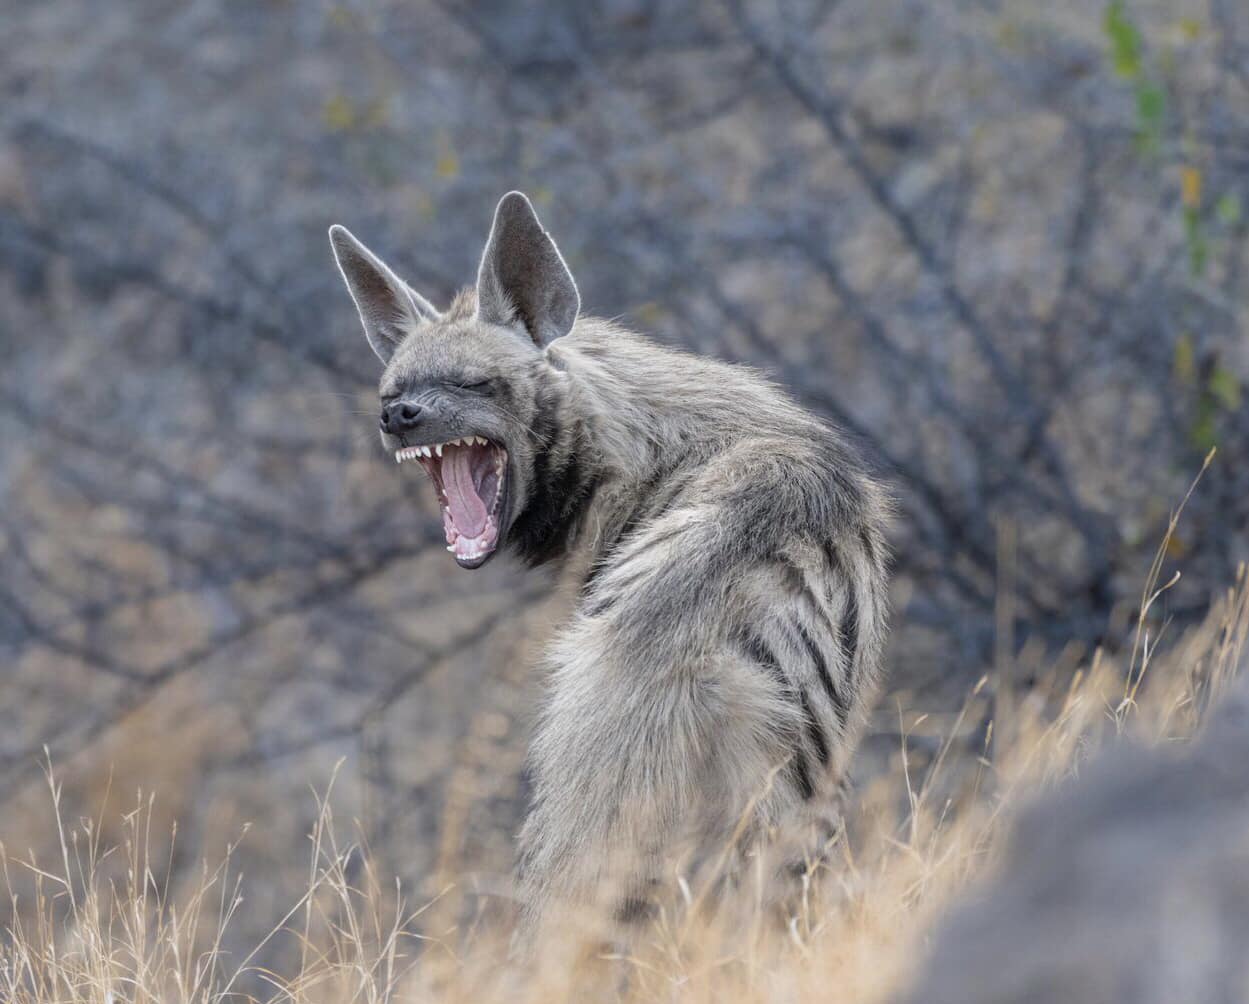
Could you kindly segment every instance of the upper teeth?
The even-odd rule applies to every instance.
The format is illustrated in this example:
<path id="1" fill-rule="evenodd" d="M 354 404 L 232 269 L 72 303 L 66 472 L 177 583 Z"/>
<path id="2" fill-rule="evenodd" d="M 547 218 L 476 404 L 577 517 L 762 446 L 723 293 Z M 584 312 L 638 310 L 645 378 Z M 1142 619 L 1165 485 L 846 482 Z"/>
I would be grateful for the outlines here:
<path id="1" fill-rule="evenodd" d="M 428 458 L 435 455 L 441 457 L 445 447 L 454 446 L 488 445 L 488 440 L 479 436 L 467 436 L 441 443 L 403 448 L 395 451 L 395 458 L 397 463 L 401 463 L 405 460 L 415 459 L 423 457 Z"/>

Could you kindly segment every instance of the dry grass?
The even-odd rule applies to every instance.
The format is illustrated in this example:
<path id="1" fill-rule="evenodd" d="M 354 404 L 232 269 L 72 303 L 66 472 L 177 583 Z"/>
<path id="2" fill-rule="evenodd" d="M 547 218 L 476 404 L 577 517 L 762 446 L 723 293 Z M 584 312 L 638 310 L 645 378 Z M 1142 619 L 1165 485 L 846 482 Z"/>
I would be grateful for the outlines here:
<path id="1" fill-rule="evenodd" d="M 307 886 L 265 942 L 243 959 L 224 952 L 222 934 L 246 906 L 247 879 L 232 871 L 230 853 L 203 870 L 191 891 L 170 889 L 168 861 L 152 860 L 149 849 L 171 844 L 152 837 L 152 800 L 140 800 L 124 820 L 125 837 L 116 847 L 102 847 L 98 824 L 62 821 L 57 783 L 49 770 L 49 789 L 58 810 L 60 856 L 52 863 L 0 854 L 15 919 L 0 948 L 0 997 L 14 1004 L 196 1002 L 257 998 L 274 1002 L 460 1000 L 882 1001 L 904 985 L 934 924 L 959 890 L 993 869 L 999 837 L 1017 805 L 1041 789 L 1075 775 L 1097 747 L 1128 732 L 1146 743 L 1182 742 L 1199 726 L 1205 710 L 1238 669 L 1249 627 L 1249 584 L 1244 569 L 1201 626 L 1176 639 L 1159 638 L 1164 543 L 1142 595 L 1140 616 L 1117 659 L 1099 652 L 1076 673 L 1055 670 L 1016 700 L 1001 680 L 981 680 L 935 750 L 916 757 L 909 738 L 925 722 L 904 716 L 895 766 L 863 787 L 833 854 L 820 899 L 802 903 L 787 932 L 779 933 L 755 914 L 696 921 L 691 910 L 667 910 L 629 953 L 578 959 L 574 929 L 538 949 L 538 965 L 525 969 L 507 962 L 507 926 L 490 918 L 503 897 L 454 881 L 435 899 L 414 905 L 372 869 L 363 842 L 342 845 L 325 798 L 313 833 Z M 289 945 L 287 972 L 267 972 L 255 964 L 278 939 Z M 674 877 L 676 903 L 699 896 Z"/>

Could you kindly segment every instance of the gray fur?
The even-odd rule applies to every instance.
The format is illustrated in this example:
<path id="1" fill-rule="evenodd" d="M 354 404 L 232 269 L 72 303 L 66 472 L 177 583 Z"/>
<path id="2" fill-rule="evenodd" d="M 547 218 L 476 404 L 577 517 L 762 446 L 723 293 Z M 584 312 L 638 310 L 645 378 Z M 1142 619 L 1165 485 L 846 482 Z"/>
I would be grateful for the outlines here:
<path id="1" fill-rule="evenodd" d="M 429 442 L 464 433 L 483 435 L 508 448 L 508 497 L 501 526 L 505 544 L 528 563 L 560 562 L 578 595 L 576 612 L 551 645 L 549 693 L 530 754 L 535 800 L 520 838 L 522 883 L 529 915 L 538 920 L 555 904 L 588 903 L 608 894 L 636 901 L 651 880 L 669 876 L 674 857 L 694 876 L 738 835 L 738 847 L 776 847 L 776 866 L 799 866 L 836 832 L 838 792 L 878 683 L 886 619 L 886 495 L 842 436 L 753 371 L 667 349 L 607 321 L 576 316 L 575 287 L 542 291 L 533 281 L 562 282 L 563 263 L 526 202 L 509 195 L 501 205 L 483 267 L 491 307 L 465 291 L 438 320 L 413 322 L 380 379 L 382 396 L 403 395 L 429 410 Z M 515 313 L 498 310 L 499 288 L 523 306 Z M 499 240 L 499 227 L 517 223 L 520 240 Z M 549 339 L 565 322 L 572 326 L 565 338 Z M 539 262 L 507 262 L 536 251 Z"/>

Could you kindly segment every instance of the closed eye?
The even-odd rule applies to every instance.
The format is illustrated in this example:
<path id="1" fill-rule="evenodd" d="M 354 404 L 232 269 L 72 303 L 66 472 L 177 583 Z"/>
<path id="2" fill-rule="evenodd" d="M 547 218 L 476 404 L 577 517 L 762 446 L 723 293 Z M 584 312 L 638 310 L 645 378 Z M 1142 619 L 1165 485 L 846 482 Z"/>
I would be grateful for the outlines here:
<path id="1" fill-rule="evenodd" d="M 492 381 L 488 379 L 466 381 L 459 384 L 459 389 L 480 392 L 488 391 L 491 386 Z"/>

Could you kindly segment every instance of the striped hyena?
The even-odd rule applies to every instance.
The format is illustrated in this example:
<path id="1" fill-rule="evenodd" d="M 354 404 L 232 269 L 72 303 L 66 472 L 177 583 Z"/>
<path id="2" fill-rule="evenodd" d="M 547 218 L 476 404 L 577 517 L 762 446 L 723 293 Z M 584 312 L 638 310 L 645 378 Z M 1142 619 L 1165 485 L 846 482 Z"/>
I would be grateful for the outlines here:
<path id="1" fill-rule="evenodd" d="M 839 789 L 878 682 L 886 616 L 886 495 L 846 439 L 755 372 L 657 345 L 611 322 L 579 316 L 579 294 L 563 259 L 523 194 L 513 192 L 499 202 L 474 289 L 464 290 L 444 313 L 435 309 L 341 226 L 330 229 L 332 246 L 371 345 L 386 366 L 380 382 L 382 443 L 398 461 L 419 464 L 431 478 L 440 504 L 448 548 L 461 568 L 479 568 L 504 544 L 529 564 L 562 561 L 577 590 L 576 611 L 550 647 L 550 690 L 529 757 L 535 796 L 521 835 L 521 883 L 528 915 L 535 921 L 554 904 L 586 903 L 610 895 L 621 919 L 646 915 L 651 888 L 677 863 L 686 876 L 749 853 L 779 875 L 801 869 L 836 832 Z"/>

